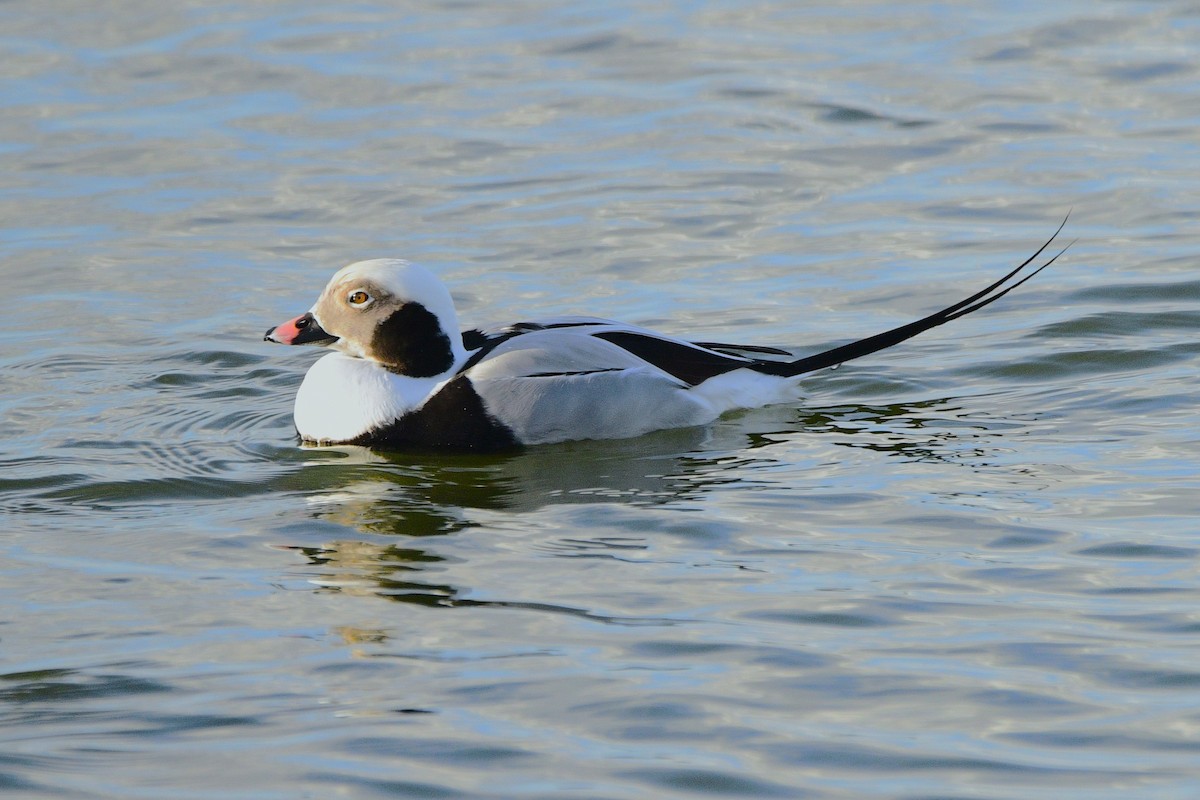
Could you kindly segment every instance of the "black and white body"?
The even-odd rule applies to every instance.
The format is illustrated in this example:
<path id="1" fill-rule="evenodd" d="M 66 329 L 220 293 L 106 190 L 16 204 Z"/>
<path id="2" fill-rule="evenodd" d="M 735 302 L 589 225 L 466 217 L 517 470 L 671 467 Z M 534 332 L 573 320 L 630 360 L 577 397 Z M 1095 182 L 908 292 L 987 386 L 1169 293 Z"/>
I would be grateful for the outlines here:
<path id="1" fill-rule="evenodd" d="M 956 304 L 907 325 L 798 360 L 775 348 L 680 340 L 636 326 L 591 317 L 561 317 L 460 332 L 454 305 L 446 287 L 429 271 L 400 259 L 378 259 L 354 263 L 337 272 L 309 312 L 268 330 L 265 340 L 291 345 L 312 344 L 333 349 L 310 368 L 296 396 L 294 422 L 303 441 L 318 444 L 354 444 L 378 447 L 495 451 L 560 441 L 633 437 L 657 430 L 707 424 L 729 410 L 754 407 L 796 399 L 802 375 L 881 350 L 990 304 L 1052 263 L 1057 255 L 1027 274 L 1023 271 L 1048 247 L 1054 236 L 1028 260 L 985 289 Z"/>

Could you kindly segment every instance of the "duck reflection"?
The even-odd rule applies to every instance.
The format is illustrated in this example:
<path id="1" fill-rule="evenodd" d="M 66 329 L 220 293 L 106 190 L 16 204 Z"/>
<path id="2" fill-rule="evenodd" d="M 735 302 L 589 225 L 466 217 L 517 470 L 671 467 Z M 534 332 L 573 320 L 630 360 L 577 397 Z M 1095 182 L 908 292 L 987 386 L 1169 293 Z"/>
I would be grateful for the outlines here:
<path id="1" fill-rule="evenodd" d="M 719 487 L 771 481 L 759 467 L 777 464 L 782 445 L 809 438 L 827 445 L 869 449 L 907 460 L 976 461 L 964 444 L 968 438 L 993 436 L 1011 421 L 966 419 L 950 399 L 922 403 L 761 409 L 707 427 L 662 432 L 630 440 L 554 444 L 512 454 L 483 456 L 391 453 L 350 446 L 304 450 L 305 467 L 287 476 L 288 489 L 303 494 L 313 517 L 342 531 L 354 530 L 370 539 L 337 538 L 317 546 L 294 546 L 318 572 L 309 579 L 326 591 L 369 594 L 421 606 L 524 605 L 466 599 L 454 585 L 421 579 L 433 573 L 444 575 L 445 557 L 419 543 L 423 538 L 449 536 L 483 524 L 481 511 L 532 512 L 556 504 L 695 505 Z M 571 546 L 621 558 L 620 551 L 646 549 L 650 544 L 633 534 L 617 539 L 574 539 Z M 538 604 L 544 610 L 593 617 L 587 610 Z M 636 624 L 645 620 L 602 620 Z M 795 457 L 794 446 L 788 450 L 789 461 Z"/>
<path id="2" fill-rule="evenodd" d="M 969 440 L 989 438 L 998 432 L 1016 427 L 1021 424 L 994 418 L 970 417 L 949 398 L 903 404 L 861 405 L 855 404 L 796 410 L 795 423 L 805 435 L 828 434 L 838 446 L 870 450 L 909 461 L 932 461 L 973 465 L 973 459 L 985 457 L 989 451 L 987 446 L 963 447 Z M 755 448 L 778 443 L 778 434 L 748 433 L 749 447 Z M 795 436 L 795 428 L 781 432 L 784 437 Z"/>
<path id="3" fill-rule="evenodd" d="M 479 525 L 479 511 L 531 512 L 550 505 L 607 503 L 664 504 L 698 497 L 717 483 L 733 480 L 716 446 L 712 429 L 691 429 L 664 432 L 626 441 L 576 442 L 503 455 L 483 456 L 391 453 L 350 446 L 309 449 L 305 467 L 287 476 L 287 490 L 304 494 L 313 517 L 344 530 L 354 530 L 372 539 L 336 539 L 317 546 L 296 545 L 287 548 L 302 553 L 317 572 L 309 580 L 326 591 L 374 595 L 414 605 L 448 607 L 477 606 L 521 607 L 580 616 L 618 624 L 646 624 L 646 620 L 621 620 L 565 606 L 465 599 L 457 586 L 421 579 L 447 560 L 433 549 L 416 544 L 423 538 L 450 535 Z M 617 549 L 644 548 L 645 544 L 627 539 L 620 541 L 588 541 L 586 546 Z M 380 534 L 400 541 L 380 541 Z"/>

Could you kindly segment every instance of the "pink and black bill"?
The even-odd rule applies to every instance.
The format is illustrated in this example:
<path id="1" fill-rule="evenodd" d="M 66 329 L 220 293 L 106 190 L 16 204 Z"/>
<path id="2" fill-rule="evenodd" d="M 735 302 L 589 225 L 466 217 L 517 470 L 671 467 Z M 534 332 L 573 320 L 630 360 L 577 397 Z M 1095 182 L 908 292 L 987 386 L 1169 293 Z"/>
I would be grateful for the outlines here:
<path id="1" fill-rule="evenodd" d="M 268 330 L 264 336 L 264 340 L 289 345 L 328 345 L 337 341 L 338 337 L 330 334 L 323 329 L 310 311 Z"/>

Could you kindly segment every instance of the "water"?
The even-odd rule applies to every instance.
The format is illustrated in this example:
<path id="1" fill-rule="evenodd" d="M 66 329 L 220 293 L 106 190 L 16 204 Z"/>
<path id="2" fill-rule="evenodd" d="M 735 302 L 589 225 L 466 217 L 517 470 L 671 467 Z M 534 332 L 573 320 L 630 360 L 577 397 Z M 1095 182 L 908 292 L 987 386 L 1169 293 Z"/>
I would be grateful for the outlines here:
<path id="1" fill-rule="evenodd" d="M 1200 13 L 1188 2 L 613 4 L 154 3 L 11 3 L 0 6 L 0 217 L 6 324 L 0 344 L 0 501 L 4 522 L 0 593 L 0 788 L 15 797 L 818 798 L 1190 798 L 1200 793 L 1197 550 L 1197 219 Z M 690 335 L 808 349 L 879 331 L 960 299 L 1033 251 L 1070 209 L 1073 247 L 1058 264 L 993 307 L 888 352 L 811 377 L 797 402 L 626 442 L 568 444 L 488 459 L 299 449 L 290 430 L 291 397 L 314 353 L 262 344 L 264 329 L 307 308 L 332 270 L 353 259 L 399 254 L 428 264 L 451 284 L 467 324 L 559 313 L 595 313 Z"/>

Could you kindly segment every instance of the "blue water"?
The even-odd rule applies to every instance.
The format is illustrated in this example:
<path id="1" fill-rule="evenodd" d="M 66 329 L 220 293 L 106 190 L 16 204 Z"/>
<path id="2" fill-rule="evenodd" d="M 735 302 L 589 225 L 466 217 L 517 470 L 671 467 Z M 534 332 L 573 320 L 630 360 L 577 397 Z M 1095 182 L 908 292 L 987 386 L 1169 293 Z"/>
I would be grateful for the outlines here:
<path id="1" fill-rule="evenodd" d="M 150 3 L 0 4 L 0 267 L 5 293 L 0 402 L 0 791 L 23 798 L 758 798 L 1190 798 L 1200 795 L 1197 374 L 1200 13 L 1186 2 L 549 4 Z M 494 458 L 298 448 L 289 419 L 295 387 L 317 353 L 261 343 L 263 330 L 309 307 L 332 270 L 362 257 L 403 256 L 426 264 L 450 284 L 466 325 L 564 313 L 595 313 L 688 336 L 810 349 L 881 331 L 961 299 L 1031 254 L 1070 211 L 1068 254 L 995 306 L 891 350 L 811 377 L 795 403 L 732 415 L 711 426 L 619 442 L 562 444 Z"/>

